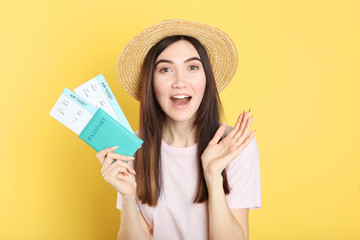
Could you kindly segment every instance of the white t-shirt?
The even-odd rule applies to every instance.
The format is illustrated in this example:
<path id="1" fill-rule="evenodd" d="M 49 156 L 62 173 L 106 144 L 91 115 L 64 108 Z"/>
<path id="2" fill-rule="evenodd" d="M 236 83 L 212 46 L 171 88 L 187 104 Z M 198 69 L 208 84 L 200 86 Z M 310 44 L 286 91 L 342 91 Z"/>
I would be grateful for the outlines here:
<path id="1" fill-rule="evenodd" d="M 169 145 L 162 141 L 161 150 L 163 182 L 163 191 L 158 201 L 157 206 L 153 207 L 143 204 L 138 200 L 138 206 L 150 227 L 150 232 L 153 232 L 152 239 L 160 240 L 177 240 L 175 239 L 193 240 L 208 239 L 208 229 L 209 223 L 207 203 L 193 204 L 197 189 L 197 181 L 198 177 L 196 156 L 197 148 L 197 144 L 184 148 L 177 148 Z M 229 184 L 231 191 L 226 197 L 230 209 L 243 208 L 256 209 L 261 208 L 261 191 L 260 170 L 259 153 L 255 136 L 249 144 L 227 167 L 227 175 Z M 122 209 L 121 196 L 118 192 L 117 204 L 116 207 L 120 210 Z"/>

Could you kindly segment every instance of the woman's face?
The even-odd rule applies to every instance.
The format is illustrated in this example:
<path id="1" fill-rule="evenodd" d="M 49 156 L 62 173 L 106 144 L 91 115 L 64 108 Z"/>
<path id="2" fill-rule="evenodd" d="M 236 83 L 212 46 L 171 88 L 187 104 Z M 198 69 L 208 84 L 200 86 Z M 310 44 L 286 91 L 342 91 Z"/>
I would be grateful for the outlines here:
<path id="1" fill-rule="evenodd" d="M 203 97 L 206 84 L 206 77 L 200 57 L 198 53 L 192 44 L 185 40 L 179 40 L 166 48 L 158 57 L 155 61 L 155 70 L 153 74 L 153 85 L 157 100 L 162 109 L 168 118 L 174 121 L 180 122 L 189 121 L 192 123 L 195 119 L 195 114 L 200 105 Z"/>

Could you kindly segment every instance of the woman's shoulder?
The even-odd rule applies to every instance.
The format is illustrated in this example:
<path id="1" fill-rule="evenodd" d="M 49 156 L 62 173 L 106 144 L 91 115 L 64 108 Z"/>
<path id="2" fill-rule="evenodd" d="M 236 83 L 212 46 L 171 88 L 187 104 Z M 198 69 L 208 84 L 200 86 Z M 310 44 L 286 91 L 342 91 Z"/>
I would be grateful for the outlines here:
<path id="1" fill-rule="evenodd" d="M 254 135 L 253 137 L 246 147 L 228 164 L 227 169 L 229 171 L 229 175 L 240 173 L 246 171 L 252 171 L 251 168 L 254 168 L 258 166 L 259 160 L 259 150 L 257 142 L 257 140 Z M 227 125 L 225 134 L 227 135 L 234 128 L 232 127 Z"/>

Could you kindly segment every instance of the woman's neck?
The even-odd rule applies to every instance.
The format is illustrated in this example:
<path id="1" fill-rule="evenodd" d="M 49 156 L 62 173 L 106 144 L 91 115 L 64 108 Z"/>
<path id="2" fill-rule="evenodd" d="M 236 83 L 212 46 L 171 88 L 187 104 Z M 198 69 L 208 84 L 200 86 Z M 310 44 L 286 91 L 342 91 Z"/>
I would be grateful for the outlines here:
<path id="1" fill-rule="evenodd" d="M 163 129 L 162 140 L 169 145 L 176 147 L 182 148 L 194 145 L 196 142 L 196 129 L 192 128 L 192 124 L 190 121 L 182 122 L 177 122 L 166 119 L 164 123 Z"/>

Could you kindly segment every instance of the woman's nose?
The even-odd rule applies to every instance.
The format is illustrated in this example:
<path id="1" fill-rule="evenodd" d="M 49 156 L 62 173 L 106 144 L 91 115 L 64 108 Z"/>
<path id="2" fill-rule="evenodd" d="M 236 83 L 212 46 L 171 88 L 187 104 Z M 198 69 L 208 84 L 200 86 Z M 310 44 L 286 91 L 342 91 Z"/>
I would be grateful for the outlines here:
<path id="1" fill-rule="evenodd" d="M 187 85 L 184 73 L 183 73 L 180 71 L 176 71 L 175 75 L 174 76 L 174 81 L 172 85 L 173 88 L 182 88 L 187 86 Z"/>

